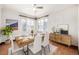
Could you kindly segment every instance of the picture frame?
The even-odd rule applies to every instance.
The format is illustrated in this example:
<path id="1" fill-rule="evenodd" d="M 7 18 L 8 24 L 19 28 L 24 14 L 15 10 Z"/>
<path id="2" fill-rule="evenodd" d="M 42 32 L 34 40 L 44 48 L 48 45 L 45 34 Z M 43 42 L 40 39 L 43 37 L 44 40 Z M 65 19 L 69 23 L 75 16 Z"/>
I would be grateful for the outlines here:
<path id="1" fill-rule="evenodd" d="M 13 27 L 13 30 L 18 30 L 18 20 L 14 19 L 6 19 L 6 26 L 10 26 Z"/>
<path id="2" fill-rule="evenodd" d="M 67 24 L 57 24 L 57 28 L 64 29 L 62 30 L 67 30 L 68 32 L 69 28 L 69 25 Z"/>

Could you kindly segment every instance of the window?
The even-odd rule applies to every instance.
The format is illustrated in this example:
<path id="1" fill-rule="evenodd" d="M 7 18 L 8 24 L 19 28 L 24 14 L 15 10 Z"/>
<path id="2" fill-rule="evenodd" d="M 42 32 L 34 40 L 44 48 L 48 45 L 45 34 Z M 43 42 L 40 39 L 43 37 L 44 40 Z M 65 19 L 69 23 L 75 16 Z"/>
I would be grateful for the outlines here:
<path id="1" fill-rule="evenodd" d="M 27 19 L 26 23 L 27 25 L 26 24 L 27 28 L 27 32 L 30 31 L 30 33 L 32 29 L 33 31 L 34 25 L 34 20 L 30 19 Z"/>
<path id="2" fill-rule="evenodd" d="M 41 32 L 48 30 L 47 29 L 47 19 L 39 19 L 38 22 L 38 31 Z"/>
<path id="3" fill-rule="evenodd" d="M 35 23 L 35 20 L 28 18 L 21 18 L 19 25 L 19 27 L 23 35 L 26 35 L 31 33 L 31 30 L 33 30 L 35 25 L 34 21 Z"/>

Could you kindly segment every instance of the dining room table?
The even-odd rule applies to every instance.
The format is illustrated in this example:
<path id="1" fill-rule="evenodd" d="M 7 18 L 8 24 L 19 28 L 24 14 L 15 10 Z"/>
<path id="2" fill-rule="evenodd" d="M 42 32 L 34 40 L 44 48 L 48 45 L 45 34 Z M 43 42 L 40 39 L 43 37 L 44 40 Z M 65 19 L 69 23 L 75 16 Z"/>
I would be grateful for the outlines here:
<path id="1" fill-rule="evenodd" d="M 23 51 L 26 56 L 26 52 L 27 52 L 27 56 L 28 55 L 28 48 L 29 44 L 33 43 L 34 39 L 34 37 L 32 36 L 23 37 L 19 36 L 21 37 L 16 37 L 15 40 L 17 44 L 20 48 L 23 47 Z M 25 51 L 24 52 L 24 48 L 27 44 L 27 51 Z"/>
<path id="2" fill-rule="evenodd" d="M 23 52 L 26 54 L 26 52 L 27 52 L 27 55 L 28 55 L 28 50 L 30 50 L 28 48 L 30 44 L 34 42 L 34 39 L 37 34 L 34 35 L 32 36 L 33 35 L 29 36 L 17 36 L 15 39 L 15 40 L 17 44 L 20 48 L 23 48 Z M 41 36 L 42 34 L 42 43 L 44 40 L 44 35 L 46 34 L 42 33 Z M 27 44 L 27 51 L 26 51 L 25 52 L 24 49 L 24 48 Z"/>

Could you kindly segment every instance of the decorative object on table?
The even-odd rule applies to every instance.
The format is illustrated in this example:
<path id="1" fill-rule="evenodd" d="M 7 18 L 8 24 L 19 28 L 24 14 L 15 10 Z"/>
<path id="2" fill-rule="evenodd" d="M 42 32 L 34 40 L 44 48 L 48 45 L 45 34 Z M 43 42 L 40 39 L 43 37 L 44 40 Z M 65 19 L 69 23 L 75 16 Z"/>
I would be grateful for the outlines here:
<path id="1" fill-rule="evenodd" d="M 52 33 L 55 32 L 54 28 L 56 27 L 52 27 Z"/>
<path id="2" fill-rule="evenodd" d="M 32 37 L 34 33 L 34 32 L 32 29 L 31 31 Z"/>
<path id="3" fill-rule="evenodd" d="M 52 33 L 56 32 L 56 27 L 54 25 L 52 28 Z"/>

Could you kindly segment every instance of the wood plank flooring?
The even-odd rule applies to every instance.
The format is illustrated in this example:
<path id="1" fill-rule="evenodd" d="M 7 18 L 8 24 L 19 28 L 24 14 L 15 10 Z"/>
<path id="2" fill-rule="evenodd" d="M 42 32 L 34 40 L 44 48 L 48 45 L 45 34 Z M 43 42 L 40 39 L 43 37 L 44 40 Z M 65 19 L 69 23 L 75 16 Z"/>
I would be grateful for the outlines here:
<path id="1" fill-rule="evenodd" d="M 56 52 L 55 51 L 55 55 L 78 55 L 78 48 L 74 46 L 71 46 L 69 47 L 65 45 L 54 42 L 51 42 L 51 44 L 57 46 L 58 48 Z"/>
<path id="2" fill-rule="evenodd" d="M 52 42 L 50 42 L 51 44 L 57 46 L 58 48 L 56 52 L 55 51 L 54 55 L 78 55 L 78 49 L 75 47 L 69 47 L 58 43 Z M 0 44 L 0 55 L 7 55 L 8 53 L 8 49 L 10 46 L 10 44 Z"/>
<path id="3" fill-rule="evenodd" d="M 8 44 L 0 44 L 0 55 L 7 55 L 8 53 L 8 48 L 12 45 Z"/>

